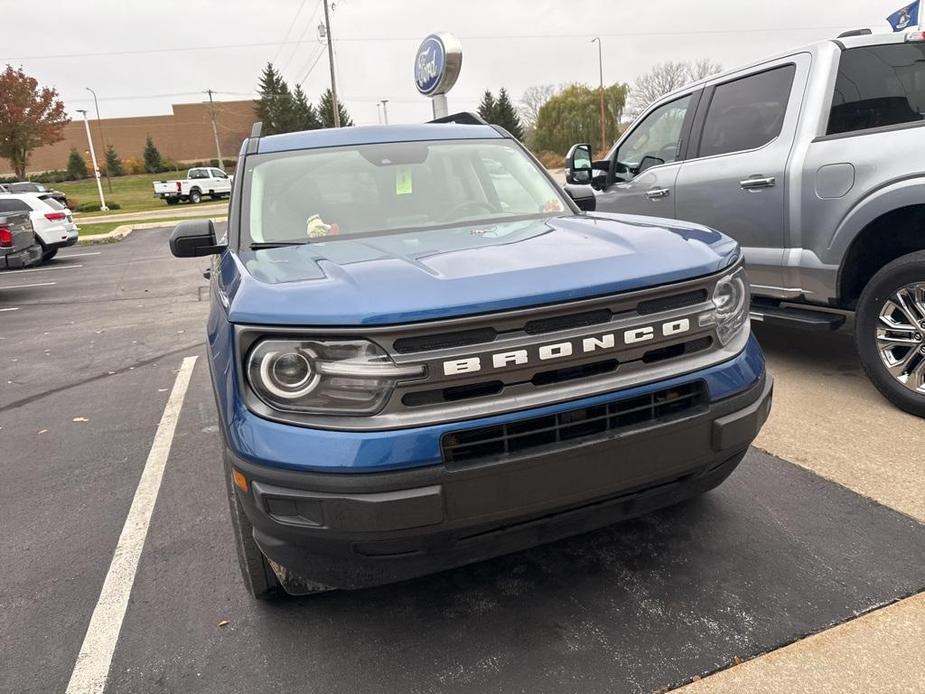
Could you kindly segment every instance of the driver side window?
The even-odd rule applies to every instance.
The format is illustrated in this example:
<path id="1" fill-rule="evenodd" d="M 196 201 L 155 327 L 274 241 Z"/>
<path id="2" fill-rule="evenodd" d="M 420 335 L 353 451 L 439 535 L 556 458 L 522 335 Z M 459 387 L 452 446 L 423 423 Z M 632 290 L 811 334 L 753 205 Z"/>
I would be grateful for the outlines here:
<path id="1" fill-rule="evenodd" d="M 617 164 L 616 169 L 618 176 L 624 180 L 630 180 L 648 167 L 676 161 L 679 155 L 681 133 L 691 100 L 691 94 L 664 105 L 651 112 L 631 133 L 621 145 L 617 155 Z"/>

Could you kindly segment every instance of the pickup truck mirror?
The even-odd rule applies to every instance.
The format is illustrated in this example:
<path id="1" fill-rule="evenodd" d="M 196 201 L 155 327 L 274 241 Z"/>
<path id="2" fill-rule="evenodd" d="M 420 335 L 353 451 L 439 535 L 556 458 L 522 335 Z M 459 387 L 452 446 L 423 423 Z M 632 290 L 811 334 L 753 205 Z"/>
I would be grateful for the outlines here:
<path id="1" fill-rule="evenodd" d="M 567 185 L 563 187 L 565 191 L 581 210 L 591 212 L 596 210 L 596 198 L 592 189 L 584 185 Z"/>
<path id="2" fill-rule="evenodd" d="M 216 244 L 216 238 L 214 226 L 210 219 L 179 222 L 174 229 L 169 240 L 170 250 L 175 257 L 200 257 L 219 253 L 225 247 Z"/>
<path id="3" fill-rule="evenodd" d="M 592 159 L 591 148 L 589 144 L 574 144 L 568 152 L 566 159 L 567 167 L 566 180 L 568 184 L 585 185 L 591 183 L 592 173 Z"/>
<path id="4" fill-rule="evenodd" d="M 641 160 L 637 168 L 636 173 L 637 175 L 654 166 L 665 164 L 665 160 L 656 156 L 646 155 Z"/>

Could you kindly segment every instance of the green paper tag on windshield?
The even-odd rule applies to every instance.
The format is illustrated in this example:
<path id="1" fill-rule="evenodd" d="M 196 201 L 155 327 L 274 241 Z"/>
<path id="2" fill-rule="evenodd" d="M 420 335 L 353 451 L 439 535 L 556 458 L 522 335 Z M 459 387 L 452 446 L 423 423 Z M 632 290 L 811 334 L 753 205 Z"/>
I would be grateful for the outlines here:
<path id="1" fill-rule="evenodd" d="M 405 195 L 413 193 L 412 175 L 410 168 L 399 168 L 396 172 L 396 195 Z"/>

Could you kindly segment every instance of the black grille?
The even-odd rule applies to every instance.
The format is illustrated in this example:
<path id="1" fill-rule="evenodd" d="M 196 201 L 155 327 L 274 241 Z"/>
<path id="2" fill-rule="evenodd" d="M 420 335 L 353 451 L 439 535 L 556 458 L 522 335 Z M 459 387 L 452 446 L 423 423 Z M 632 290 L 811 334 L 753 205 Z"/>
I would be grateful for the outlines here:
<path id="1" fill-rule="evenodd" d="M 497 332 L 492 328 L 483 328 L 472 330 L 395 339 L 393 346 L 396 352 L 402 354 L 452 348 L 491 342 L 497 338 Z"/>
<path id="2" fill-rule="evenodd" d="M 589 437 L 601 437 L 614 432 L 625 431 L 686 416 L 701 408 L 707 402 L 704 382 L 698 381 L 693 383 L 607 404 L 597 405 L 511 423 L 449 433 L 442 437 L 443 460 L 447 463 L 462 463 L 517 454 L 529 450 Z"/>
<path id="3" fill-rule="evenodd" d="M 706 301 L 709 293 L 704 289 L 692 291 L 640 302 L 637 307 L 637 312 L 641 315 L 646 315 L 695 305 Z"/>
<path id="4" fill-rule="evenodd" d="M 608 309 L 599 310 L 554 317 L 531 320 L 524 325 L 524 330 L 527 334 L 534 335 L 589 326 L 609 322 L 614 314 Z"/>

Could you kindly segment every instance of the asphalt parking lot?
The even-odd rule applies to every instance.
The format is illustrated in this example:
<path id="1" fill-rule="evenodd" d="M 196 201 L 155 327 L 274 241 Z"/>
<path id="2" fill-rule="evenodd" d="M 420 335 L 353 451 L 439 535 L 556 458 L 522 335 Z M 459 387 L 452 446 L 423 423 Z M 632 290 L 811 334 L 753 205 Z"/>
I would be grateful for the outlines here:
<path id="1" fill-rule="evenodd" d="M 784 646 L 925 590 L 925 486 L 925 440 L 920 421 L 886 406 L 862 377 L 845 334 L 807 337 L 758 328 L 777 382 L 775 413 L 753 450 L 727 484 L 700 499 L 607 529 L 500 559 L 393 586 L 264 604 L 249 599 L 238 573 L 223 486 L 219 438 L 203 343 L 208 302 L 202 272 L 208 262 L 174 260 L 167 250 L 168 229 L 137 232 L 118 244 L 70 248 L 41 269 L 0 273 L 0 611 L 0 692 L 51 692 L 67 687 L 181 363 L 197 356 L 177 425 L 123 619 L 115 626 L 107 692 L 396 691 L 652 692 L 671 688 Z"/>

